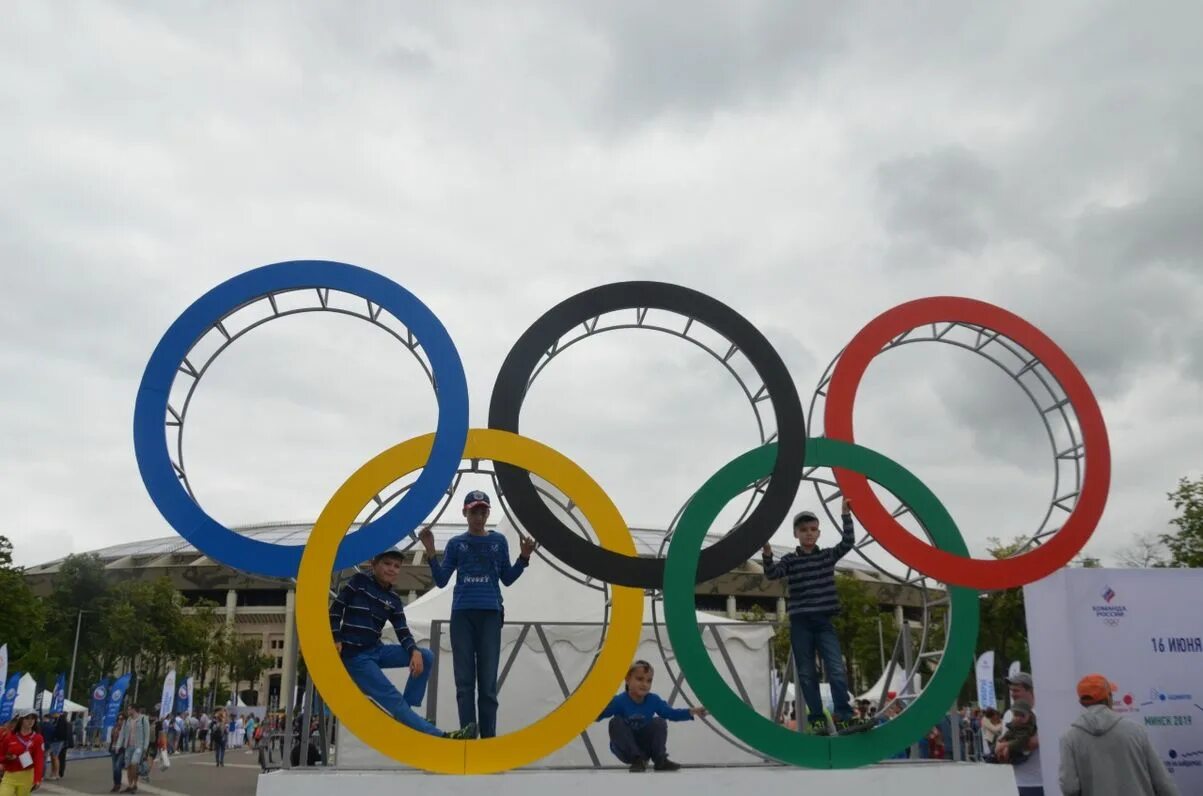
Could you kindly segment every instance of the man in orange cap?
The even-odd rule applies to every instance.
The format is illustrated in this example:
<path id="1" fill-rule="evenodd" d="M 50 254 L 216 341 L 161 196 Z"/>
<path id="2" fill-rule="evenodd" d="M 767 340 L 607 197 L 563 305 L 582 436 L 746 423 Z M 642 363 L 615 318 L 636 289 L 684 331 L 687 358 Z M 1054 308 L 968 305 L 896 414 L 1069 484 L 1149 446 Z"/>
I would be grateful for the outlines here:
<path id="1" fill-rule="evenodd" d="M 1179 796 L 1179 792 L 1149 739 L 1144 727 L 1124 719 L 1112 710 L 1112 693 L 1115 687 L 1102 674 L 1089 674 L 1079 681 L 1077 688 L 1080 703 L 1085 709 L 1060 740 L 1061 752 L 1059 778 L 1062 793 L 1068 796 Z"/>

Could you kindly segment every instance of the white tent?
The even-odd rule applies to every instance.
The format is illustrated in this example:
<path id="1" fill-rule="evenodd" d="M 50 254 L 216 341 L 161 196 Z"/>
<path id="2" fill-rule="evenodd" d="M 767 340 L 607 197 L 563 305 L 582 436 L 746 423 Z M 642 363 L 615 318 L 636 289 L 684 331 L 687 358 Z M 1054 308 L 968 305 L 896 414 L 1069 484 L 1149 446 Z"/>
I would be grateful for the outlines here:
<path id="1" fill-rule="evenodd" d="M 513 587 L 503 589 L 507 625 L 503 628 L 500 667 L 504 670 L 522 628 L 514 622 L 540 622 L 568 691 L 574 690 L 588 672 L 601 639 L 605 610 L 603 593 L 573 581 L 537 557 Z M 770 716 L 770 628 L 697 612 L 696 619 L 719 673 L 735 688 L 734 668 L 751 704 L 764 716 Z M 564 696 L 539 634 L 531 630 L 499 690 L 498 734 L 531 724 L 563 702 Z M 405 608 L 409 626 L 421 646 L 429 646 L 433 621 L 442 620 L 439 647 L 436 724 L 446 729 L 458 726 L 449 632 L 453 578 L 447 588 L 431 590 Z M 761 758 L 735 747 L 700 720 L 670 724 L 668 751 L 679 761 L 724 764 L 759 762 Z M 644 628 L 637 656 L 652 663 L 655 675 L 653 690 L 667 700 L 674 691 L 652 624 L 652 600 L 645 597 Z M 344 729 L 340 734 L 339 768 L 376 768 L 396 766 Z M 537 763 L 541 766 L 590 766 L 592 761 L 584 741 L 579 738 Z M 606 723 L 593 723 L 587 733 L 594 751 L 604 766 L 619 763 L 610 752 Z M 502 526 L 513 556 L 517 556 L 518 538 L 511 528 Z M 397 686 L 402 688 L 408 673 L 403 668 L 388 673 Z M 661 639 L 668 645 L 661 603 L 657 608 Z M 728 666 L 712 634 L 717 631 L 732 665 Z M 687 706 L 679 693 L 671 700 L 674 707 Z M 386 628 L 386 642 L 395 640 Z"/>
<path id="2" fill-rule="evenodd" d="M 14 705 L 14 710 L 31 710 L 34 706 L 34 699 L 37 688 L 36 683 L 32 675 L 27 673 L 22 676 L 18 688 L 18 693 Z M 65 698 L 64 705 L 64 711 L 68 713 L 81 712 L 87 712 L 88 708 Z M 52 691 L 43 691 L 42 709 L 43 713 L 48 713 L 53 695 Z"/>
<path id="3" fill-rule="evenodd" d="M 906 684 L 906 675 L 900 666 L 896 666 L 888 687 L 886 685 L 886 675 L 884 671 L 876 683 L 856 699 L 869 700 L 875 706 L 883 699 L 883 690 L 887 702 L 891 691 L 896 695 L 903 694 Z M 911 687 L 906 693 L 911 696 L 918 696 L 922 690 L 919 673 L 915 673 L 912 678 Z"/>

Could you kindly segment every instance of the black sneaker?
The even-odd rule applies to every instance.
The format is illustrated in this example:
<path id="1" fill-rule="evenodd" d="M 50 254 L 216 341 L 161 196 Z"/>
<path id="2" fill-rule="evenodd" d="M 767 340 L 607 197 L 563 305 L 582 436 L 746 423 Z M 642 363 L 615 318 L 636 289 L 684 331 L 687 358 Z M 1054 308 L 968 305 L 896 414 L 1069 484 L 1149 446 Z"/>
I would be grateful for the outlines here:
<path id="1" fill-rule="evenodd" d="M 654 766 L 654 771 L 661 772 L 670 772 L 680 770 L 681 766 L 677 763 L 665 757 L 663 759 L 655 761 Z"/>
<path id="2" fill-rule="evenodd" d="M 822 720 L 817 720 L 810 722 L 809 727 L 810 734 L 818 736 L 828 736 L 830 733 L 826 719 Z"/>
<path id="3" fill-rule="evenodd" d="M 472 722 L 460 729 L 446 733 L 445 737 L 451 739 L 457 740 L 468 739 L 473 739 L 477 738 L 477 724 Z"/>
<path id="4" fill-rule="evenodd" d="M 645 760 L 641 758 L 636 758 L 630 765 L 628 770 L 632 773 L 644 773 L 647 769 L 647 764 Z"/>

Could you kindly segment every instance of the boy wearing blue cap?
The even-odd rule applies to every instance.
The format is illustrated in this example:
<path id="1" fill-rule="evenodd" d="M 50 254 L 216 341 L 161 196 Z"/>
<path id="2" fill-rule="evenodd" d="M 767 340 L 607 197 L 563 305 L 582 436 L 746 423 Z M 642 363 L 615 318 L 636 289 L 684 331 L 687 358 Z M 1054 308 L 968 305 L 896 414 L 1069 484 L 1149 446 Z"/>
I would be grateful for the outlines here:
<path id="1" fill-rule="evenodd" d="M 485 528 L 490 513 L 490 497 L 482 491 L 472 491 L 465 496 L 463 514 L 467 521 L 468 531 L 451 539 L 445 547 L 445 555 L 438 557 L 430 527 L 424 528 L 418 537 L 425 547 L 434 581 L 441 588 L 448 584 L 453 573 L 458 572 L 453 594 L 450 631 L 459 717 L 463 726 L 478 722 L 480 738 L 496 736 L 497 680 L 504 613 L 500 584 L 511 586 L 525 569 L 536 546 L 533 540 L 520 536 L 520 556 L 511 564 L 506 536 Z"/>

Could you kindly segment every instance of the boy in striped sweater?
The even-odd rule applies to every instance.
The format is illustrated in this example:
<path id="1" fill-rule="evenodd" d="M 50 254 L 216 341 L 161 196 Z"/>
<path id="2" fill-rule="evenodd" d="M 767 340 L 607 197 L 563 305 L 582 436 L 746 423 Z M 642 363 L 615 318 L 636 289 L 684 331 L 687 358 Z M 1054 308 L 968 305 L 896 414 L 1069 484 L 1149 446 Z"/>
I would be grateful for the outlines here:
<path id="1" fill-rule="evenodd" d="M 808 722 L 812 734 L 827 735 L 828 729 L 821 699 L 816 663 L 816 651 L 822 658 L 833 698 L 833 717 L 837 732 L 844 733 L 862 729 L 861 724 L 853 718 L 841 648 L 831 618 L 841 611 L 835 581 L 835 563 L 854 547 L 854 532 L 850 502 L 844 499 L 841 511 L 843 524 L 841 538 L 836 546 L 824 549 L 816 547 L 820 532 L 819 518 L 811 511 L 802 511 L 793 518 L 794 535 L 800 543 L 795 552 L 787 554 L 778 562 L 774 562 L 772 547 L 767 543 L 763 549 L 764 576 L 769 579 L 788 578 L 788 611 L 790 618 L 791 643 L 800 681 L 800 688 L 808 710 Z"/>
<path id="2" fill-rule="evenodd" d="M 476 738 L 476 726 L 471 724 L 450 733 L 445 733 L 419 715 L 413 708 L 422 704 L 434 656 L 430 651 L 418 647 L 406 623 L 403 604 L 393 587 L 404 563 L 403 554 L 391 548 L 373 557 L 370 573 L 358 572 L 349 579 L 331 605 L 329 614 L 336 647 L 352 679 L 370 699 L 404 725 L 430 735 L 459 739 Z M 408 667 L 410 672 L 404 694 L 399 693 L 385 675 L 382 669 Z M 386 621 L 393 625 L 400 644 L 382 644 L 381 635 Z"/>

